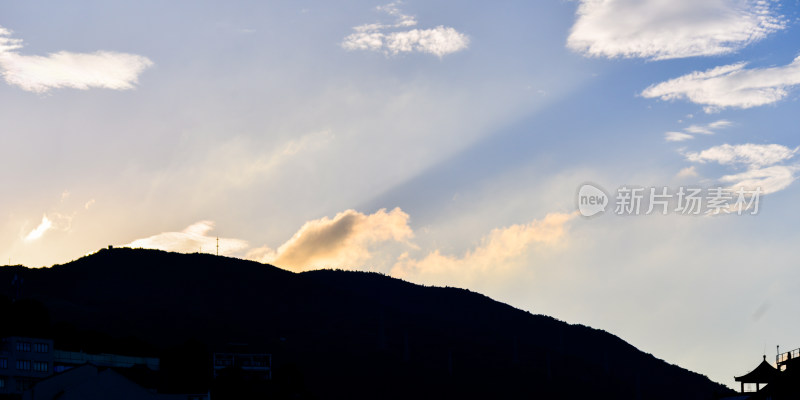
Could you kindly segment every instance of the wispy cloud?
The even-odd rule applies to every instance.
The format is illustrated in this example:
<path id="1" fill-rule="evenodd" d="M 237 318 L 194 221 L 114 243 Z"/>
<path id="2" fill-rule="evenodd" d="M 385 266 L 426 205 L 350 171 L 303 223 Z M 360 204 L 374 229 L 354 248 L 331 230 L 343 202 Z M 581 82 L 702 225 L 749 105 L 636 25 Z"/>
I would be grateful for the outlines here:
<path id="1" fill-rule="evenodd" d="M 210 155 L 207 164 L 214 167 L 202 173 L 212 178 L 212 180 L 236 187 L 246 186 L 262 178 L 301 154 L 321 150 L 334 139 L 334 135 L 329 131 L 321 131 L 305 134 L 275 147 L 269 152 L 254 148 L 248 141 L 232 140 L 222 145 Z M 196 173 L 196 169 L 192 169 L 191 173 Z"/>
<path id="2" fill-rule="evenodd" d="M 798 166 L 773 166 L 765 168 L 752 169 L 742 173 L 724 176 L 720 178 L 720 182 L 729 183 L 732 188 L 744 188 L 747 190 L 754 190 L 759 187 L 762 194 L 770 194 L 787 188 L 790 184 L 796 180 L 794 172 L 798 170 Z"/>
<path id="3" fill-rule="evenodd" d="M 415 17 L 411 15 L 405 14 L 400 10 L 399 6 L 400 2 L 393 2 L 382 6 L 378 6 L 376 9 L 384 12 L 392 16 L 397 17 L 392 27 L 408 27 L 418 25 Z"/>
<path id="4" fill-rule="evenodd" d="M 797 178 L 793 174 L 799 169 L 798 165 L 778 165 L 793 158 L 799 148 L 791 149 L 785 146 L 774 144 L 761 145 L 757 144 L 748 144 L 736 145 L 725 144 L 697 152 L 690 152 L 685 154 L 686 159 L 691 162 L 702 163 L 714 162 L 719 164 L 742 168 L 747 171 L 723 176 L 718 181 L 728 184 L 731 189 L 743 188 L 749 190 L 761 189 L 761 193 L 766 194 L 773 193 L 785 189 Z"/>
<path id="5" fill-rule="evenodd" d="M 715 130 L 728 127 L 733 126 L 733 122 L 726 120 L 718 120 L 707 125 L 707 129 L 711 130 Z"/>
<path id="6" fill-rule="evenodd" d="M 408 240 L 413 238 L 413 232 L 408 224 L 409 216 L 398 207 L 388 212 L 382 209 L 372 214 L 366 214 L 351 210 L 344 211 L 331 218 L 326 217 L 306 222 L 290 239 L 276 250 L 263 247 L 248 252 L 248 258 L 296 270 L 327 267 L 334 268 L 360 268 L 365 261 L 370 260 L 372 246 L 385 242 L 398 242 L 408 244 Z"/>
<path id="7" fill-rule="evenodd" d="M 576 214 L 552 213 L 539 220 L 534 220 L 527 224 L 519 224 L 493 230 L 481 240 L 480 244 L 460 257 L 442 254 L 439 250 L 434 250 L 421 259 L 414 259 L 406 254 L 401 257 L 391 270 L 391 275 L 405 279 L 420 280 L 427 282 L 451 282 L 457 278 L 474 277 L 498 272 L 512 267 L 535 244 L 551 246 L 561 243 L 566 233 L 568 222 L 575 218 Z"/>
<path id="8" fill-rule="evenodd" d="M 704 125 L 692 124 L 684 130 L 690 133 L 697 134 L 701 134 L 710 135 L 714 134 L 716 130 L 729 127 L 733 125 L 733 123 L 727 120 L 720 120 Z"/>
<path id="9" fill-rule="evenodd" d="M 217 239 L 219 240 L 219 254 L 228 255 L 247 248 L 248 244 L 245 240 L 230 238 L 219 238 L 208 234 L 214 227 L 214 222 L 205 220 L 197 222 L 179 232 L 165 232 L 145 238 L 135 240 L 122 246 L 125 247 L 155 249 L 168 251 L 188 253 L 201 252 L 212 252 L 216 251 Z"/>
<path id="10" fill-rule="evenodd" d="M 791 149 L 783 145 L 773 144 L 762 145 L 758 144 L 744 144 L 738 145 L 722 144 L 724 145 L 715 146 L 700 152 L 690 152 L 685 155 L 688 161 L 701 163 L 714 162 L 724 165 L 733 165 L 735 164 L 744 165 L 750 168 L 757 168 L 778 163 L 792 158 L 799 148 Z"/>
<path id="11" fill-rule="evenodd" d="M 772 0 L 712 0 L 708 1 L 686 0 L 581 0 L 577 10 L 577 17 L 567 40 L 567 47 L 588 56 L 607 57 L 644 58 L 655 60 L 725 54 L 738 50 L 749 44 L 785 27 L 785 18 L 775 13 Z"/>
<path id="12" fill-rule="evenodd" d="M 92 53 L 77 53 L 61 51 L 42 56 L 32 55 L 23 55 L 18 52 L 23 46 L 22 41 L 11 37 L 11 30 L 0 27 L 0 73 L 8 84 L 17 86 L 24 90 L 39 93 L 45 93 L 52 89 L 67 88 L 86 90 L 92 88 L 102 88 L 118 90 L 126 90 L 134 88 L 142 71 L 152 66 L 153 62 L 144 56 L 110 51 L 99 51 Z"/>
<path id="13" fill-rule="evenodd" d="M 694 124 L 684 129 L 684 132 L 679 132 L 671 131 L 665 133 L 665 140 L 674 142 L 688 140 L 694 138 L 694 134 L 712 135 L 717 130 L 733 126 L 733 123 L 727 120 L 719 120 L 708 124 Z"/>
<path id="14" fill-rule="evenodd" d="M 665 140 L 668 141 L 675 142 L 687 140 L 693 138 L 693 136 L 689 134 L 678 132 L 671 131 L 665 133 Z"/>
<path id="15" fill-rule="evenodd" d="M 700 72 L 696 71 L 689 74 L 650 86 L 641 93 L 642 97 L 669 100 L 684 99 L 703 106 L 707 114 L 726 108 L 736 108 L 745 109 L 775 103 L 785 98 L 791 90 L 800 84 L 800 56 L 787 65 L 776 67 L 747 69 L 744 62 L 722 66 Z"/>
<path id="16" fill-rule="evenodd" d="M 380 6 L 376 9 L 396 18 L 391 24 L 378 23 L 364 24 L 353 28 L 354 32 L 346 37 L 340 45 L 347 50 L 362 50 L 383 52 L 388 55 L 396 55 L 402 53 L 418 52 L 432 54 L 439 57 L 466 49 L 469 44 L 469 38 L 453 28 L 440 25 L 434 28 L 424 29 L 396 30 L 417 25 L 416 17 L 402 13 L 396 2 L 384 6 Z"/>

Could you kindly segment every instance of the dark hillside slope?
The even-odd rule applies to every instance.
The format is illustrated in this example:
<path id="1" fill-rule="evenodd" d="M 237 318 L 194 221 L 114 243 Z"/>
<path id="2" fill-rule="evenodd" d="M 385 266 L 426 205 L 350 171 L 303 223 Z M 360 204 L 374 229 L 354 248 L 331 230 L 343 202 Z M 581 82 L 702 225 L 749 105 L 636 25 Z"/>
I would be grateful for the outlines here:
<path id="1" fill-rule="evenodd" d="M 202 254 L 178 254 L 149 250 L 108 249 L 66 264 L 43 269 L 0 267 L 0 293 L 12 298 L 14 291 L 10 283 L 16 273 L 24 278 L 20 297 L 39 301 L 48 308 L 52 322 L 66 321 L 80 330 L 91 330 L 115 337 L 129 337 L 162 349 L 192 340 L 216 349 L 230 342 L 248 343 L 273 354 L 276 382 L 291 375 L 293 383 L 308 398 L 508 398 L 709 399 L 726 389 L 705 377 L 664 362 L 642 352 L 609 333 L 525 312 L 467 290 L 419 286 L 378 274 L 326 270 L 297 274 L 259 263 Z"/>

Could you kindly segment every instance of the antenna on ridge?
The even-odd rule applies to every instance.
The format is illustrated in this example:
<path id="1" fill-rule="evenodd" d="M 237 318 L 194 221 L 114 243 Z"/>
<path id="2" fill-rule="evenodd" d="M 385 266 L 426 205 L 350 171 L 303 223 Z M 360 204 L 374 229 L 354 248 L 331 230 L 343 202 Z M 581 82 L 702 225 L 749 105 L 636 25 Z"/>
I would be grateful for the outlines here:
<path id="1" fill-rule="evenodd" d="M 219 256 L 219 239 L 217 236 L 216 241 L 216 255 Z"/>

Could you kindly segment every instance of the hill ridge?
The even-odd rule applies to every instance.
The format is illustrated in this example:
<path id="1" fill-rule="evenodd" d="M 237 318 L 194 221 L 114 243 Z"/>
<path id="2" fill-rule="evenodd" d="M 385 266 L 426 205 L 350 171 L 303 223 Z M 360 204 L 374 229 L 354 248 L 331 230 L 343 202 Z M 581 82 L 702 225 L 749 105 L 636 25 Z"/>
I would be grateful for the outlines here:
<path id="1" fill-rule="evenodd" d="M 205 254 L 181 254 L 153 250 L 110 248 L 51 268 L 0 267 L 0 294 L 11 297 L 14 293 L 9 283 L 15 273 L 24 275 L 22 297 L 36 300 L 47 306 L 53 322 L 65 323 L 113 337 L 131 337 L 162 349 L 192 340 L 214 349 L 230 342 L 245 342 L 274 354 L 277 372 L 290 367 L 302 374 L 305 390 L 319 398 L 383 398 L 423 397 L 420 391 L 454 398 L 556 396 L 560 398 L 662 398 L 707 399 L 727 389 L 699 374 L 667 363 L 637 349 L 612 333 L 525 311 L 466 289 L 418 285 L 381 274 L 355 271 L 323 270 L 295 273 L 267 264 Z M 397 389 L 398 381 L 415 382 L 412 388 Z M 354 380 L 358 382 L 359 391 L 352 392 Z"/>

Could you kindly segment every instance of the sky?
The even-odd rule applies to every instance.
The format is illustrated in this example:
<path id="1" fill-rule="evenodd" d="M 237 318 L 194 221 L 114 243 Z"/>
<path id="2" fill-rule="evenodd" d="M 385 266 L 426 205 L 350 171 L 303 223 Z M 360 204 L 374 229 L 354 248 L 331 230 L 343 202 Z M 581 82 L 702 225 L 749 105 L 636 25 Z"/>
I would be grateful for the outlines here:
<path id="1" fill-rule="evenodd" d="M 593 0 L 511 1 L 494 4 L 449 1 L 345 2 L 173 1 L 79 2 L 5 1 L 0 4 L 0 174 L 0 261 L 36 267 L 65 263 L 110 245 L 211 253 L 224 255 L 269 263 L 293 271 L 327 268 L 375 271 L 421 284 L 469 288 L 521 309 L 609 331 L 646 352 L 727 385 L 777 351 L 800 347 L 800 319 L 794 318 L 800 298 L 800 271 L 794 249 L 800 240 L 798 126 L 800 83 L 800 3 L 796 0 Z M 605 206 L 580 205 L 584 193 L 603 200 Z"/>

